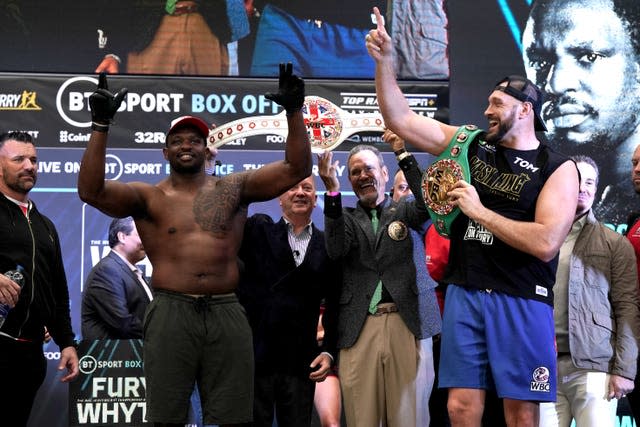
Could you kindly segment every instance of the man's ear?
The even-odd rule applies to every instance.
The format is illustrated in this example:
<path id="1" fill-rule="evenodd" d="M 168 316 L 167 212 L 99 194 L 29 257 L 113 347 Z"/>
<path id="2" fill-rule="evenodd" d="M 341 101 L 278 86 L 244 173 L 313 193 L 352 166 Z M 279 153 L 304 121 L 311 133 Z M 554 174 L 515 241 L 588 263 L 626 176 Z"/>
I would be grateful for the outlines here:
<path id="1" fill-rule="evenodd" d="M 388 169 L 386 165 L 385 164 L 382 168 L 382 174 L 385 181 L 386 184 L 389 180 L 389 173 Z"/>
<path id="2" fill-rule="evenodd" d="M 522 113 L 521 117 L 523 118 L 529 115 L 530 113 L 533 117 L 534 116 L 534 112 L 532 103 L 527 101 L 523 102 L 522 101 L 521 107 L 522 105 Z"/>

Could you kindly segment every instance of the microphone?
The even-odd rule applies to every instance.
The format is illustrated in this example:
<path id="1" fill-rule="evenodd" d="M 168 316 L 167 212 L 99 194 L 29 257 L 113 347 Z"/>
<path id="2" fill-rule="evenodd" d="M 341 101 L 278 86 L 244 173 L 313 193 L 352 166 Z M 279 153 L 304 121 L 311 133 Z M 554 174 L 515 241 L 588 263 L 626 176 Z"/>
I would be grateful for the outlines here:
<path id="1" fill-rule="evenodd" d="M 294 250 L 293 253 L 296 258 L 300 256 L 300 252 L 298 250 Z"/>

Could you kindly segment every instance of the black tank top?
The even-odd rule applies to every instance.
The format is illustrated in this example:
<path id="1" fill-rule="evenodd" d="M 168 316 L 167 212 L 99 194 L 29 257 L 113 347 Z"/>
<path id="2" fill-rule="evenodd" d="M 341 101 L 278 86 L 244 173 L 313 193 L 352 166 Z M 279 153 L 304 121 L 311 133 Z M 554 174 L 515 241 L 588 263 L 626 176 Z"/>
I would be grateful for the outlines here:
<path id="1" fill-rule="evenodd" d="M 553 305 L 553 288 L 559 255 L 549 262 L 545 262 L 533 256 L 508 246 L 483 227 L 463 214 L 459 214 L 452 226 L 451 249 L 449 262 L 445 278 L 446 282 L 474 288 L 498 290 L 512 295 L 541 301 Z M 543 144 L 533 150 L 516 150 L 484 142 L 483 132 L 470 145 L 468 155 L 472 181 L 484 206 L 510 219 L 533 222 L 539 193 L 546 181 L 557 168 L 569 159 Z"/>

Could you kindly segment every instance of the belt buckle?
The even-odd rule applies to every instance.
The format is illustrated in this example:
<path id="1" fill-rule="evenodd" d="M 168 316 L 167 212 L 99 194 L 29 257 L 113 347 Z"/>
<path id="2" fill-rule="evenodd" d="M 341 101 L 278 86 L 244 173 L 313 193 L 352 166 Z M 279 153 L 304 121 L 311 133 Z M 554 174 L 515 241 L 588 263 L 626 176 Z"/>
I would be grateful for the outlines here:
<path id="1" fill-rule="evenodd" d="M 393 313 L 398 311 L 397 305 L 393 304 L 394 305 L 389 305 L 378 307 L 376 308 L 376 312 L 371 315 L 377 316 L 380 316 L 384 314 L 388 314 Z"/>

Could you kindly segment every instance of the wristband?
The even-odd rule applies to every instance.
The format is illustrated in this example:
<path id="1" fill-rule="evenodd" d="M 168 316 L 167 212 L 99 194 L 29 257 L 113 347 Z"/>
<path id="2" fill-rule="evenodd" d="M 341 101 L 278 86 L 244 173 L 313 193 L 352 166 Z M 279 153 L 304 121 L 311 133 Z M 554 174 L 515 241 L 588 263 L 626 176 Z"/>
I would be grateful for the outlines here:
<path id="1" fill-rule="evenodd" d="M 332 191 L 330 192 L 326 192 L 326 195 L 333 197 L 335 197 L 341 194 L 339 193 L 341 192 L 336 191 Z"/>
<path id="2" fill-rule="evenodd" d="M 411 156 L 411 153 L 405 151 L 396 156 L 398 163 L 407 157 Z"/>
<path id="3" fill-rule="evenodd" d="M 104 56 L 106 57 L 104 58 L 112 58 L 120 64 L 122 63 L 121 59 L 118 55 L 112 54 L 108 54 Z"/>
<path id="4" fill-rule="evenodd" d="M 394 154 L 397 156 L 401 155 L 403 153 L 407 152 L 405 148 L 401 148 L 401 149 L 394 151 Z"/>
<path id="5" fill-rule="evenodd" d="M 109 125 L 107 124 L 108 125 L 97 123 L 92 121 L 91 124 L 91 129 L 98 132 L 107 133 L 109 129 Z"/>

